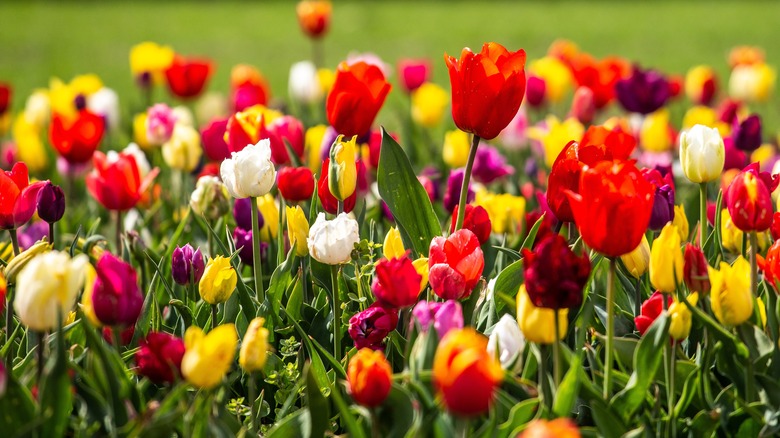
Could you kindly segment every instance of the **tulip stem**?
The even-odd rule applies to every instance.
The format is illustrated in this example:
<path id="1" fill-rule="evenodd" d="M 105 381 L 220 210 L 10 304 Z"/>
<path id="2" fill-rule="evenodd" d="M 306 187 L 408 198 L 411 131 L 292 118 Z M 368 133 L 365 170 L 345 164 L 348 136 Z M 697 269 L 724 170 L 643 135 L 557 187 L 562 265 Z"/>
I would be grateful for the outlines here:
<path id="1" fill-rule="evenodd" d="M 265 299 L 263 285 L 262 258 L 260 238 L 259 219 L 258 215 L 257 198 L 255 197 L 251 197 L 251 212 L 252 230 L 253 252 L 253 266 L 256 298 L 259 304 L 263 303 Z"/>
<path id="2" fill-rule="evenodd" d="M 458 214 L 454 230 L 456 231 L 462 228 L 465 217 L 465 209 L 467 202 L 469 183 L 476 154 L 480 140 L 479 136 L 475 134 L 472 139 L 472 143 L 470 149 L 467 163 L 463 177 L 458 207 Z"/>
<path id="3" fill-rule="evenodd" d="M 607 322 L 606 356 L 603 392 L 603 397 L 607 400 L 610 394 L 613 359 L 614 318 L 614 281 L 616 266 L 616 262 L 614 258 L 610 258 L 610 262 L 607 279 L 606 304 Z"/>
<path id="4" fill-rule="evenodd" d="M 553 347 L 553 371 L 555 387 L 557 392 L 560 382 L 560 324 L 559 326 L 560 321 L 559 309 L 554 309 L 555 337 L 552 347 Z"/>
<path id="5" fill-rule="evenodd" d="M 42 331 L 38 333 L 38 340 L 37 363 L 37 373 L 39 389 L 42 383 L 44 367 L 44 356 L 45 336 L 47 335 Z"/>
<path id="6" fill-rule="evenodd" d="M 51 222 L 50 224 L 49 222 L 49 231 L 48 240 L 51 245 L 55 245 L 54 244 L 55 222 Z"/>
<path id="7" fill-rule="evenodd" d="M 218 311 L 217 306 L 216 304 L 212 304 L 211 307 L 211 330 L 215 329 L 217 326 L 217 316 Z"/>
<path id="8" fill-rule="evenodd" d="M 755 299 L 758 295 L 758 271 L 757 264 L 758 244 L 757 231 L 750 231 L 750 243 L 751 247 L 750 252 L 751 278 L 751 283 L 752 299 Z"/>
<path id="9" fill-rule="evenodd" d="M 255 431 L 256 417 L 255 403 L 256 395 L 256 384 L 254 374 L 250 372 L 248 375 L 248 398 L 249 396 L 248 405 L 250 408 L 250 426 L 249 430 Z"/>
<path id="10" fill-rule="evenodd" d="M 669 386 L 667 389 L 669 424 L 671 430 L 670 437 L 676 437 L 676 421 L 674 416 L 675 400 L 675 358 L 676 340 L 673 339 L 671 345 L 669 367 Z"/>
<path id="11" fill-rule="evenodd" d="M 122 258 L 123 256 L 122 231 L 123 233 L 122 218 L 121 211 L 117 210 L 116 213 L 116 224 L 115 222 L 116 227 L 115 234 L 116 250 L 119 257 Z"/>
<path id="12" fill-rule="evenodd" d="M 338 215 L 344 212 L 344 201 L 340 200 L 338 200 L 337 203 L 337 215 Z"/>
<path id="13" fill-rule="evenodd" d="M 700 185 L 700 247 L 703 251 L 706 240 L 708 223 L 707 218 L 707 183 L 703 181 Z"/>
<path id="14" fill-rule="evenodd" d="M 9 230 L 9 233 L 13 249 L 14 255 L 16 256 L 20 254 L 20 250 L 18 242 L 17 234 L 17 230 L 15 228 Z"/>
<path id="15" fill-rule="evenodd" d="M 341 354 L 340 356 L 341 347 L 340 327 L 341 321 L 341 306 L 339 294 L 339 267 L 335 266 L 331 266 L 332 293 L 333 297 L 332 301 L 333 309 L 333 330 L 334 356 L 336 360 L 341 361 Z"/>

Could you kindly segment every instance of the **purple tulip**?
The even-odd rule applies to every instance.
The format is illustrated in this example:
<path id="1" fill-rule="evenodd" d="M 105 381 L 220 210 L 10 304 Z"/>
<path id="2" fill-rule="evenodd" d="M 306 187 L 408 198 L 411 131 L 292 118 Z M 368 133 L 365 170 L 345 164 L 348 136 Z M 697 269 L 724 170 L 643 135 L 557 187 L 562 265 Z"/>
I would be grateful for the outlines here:
<path id="1" fill-rule="evenodd" d="M 359 349 L 367 347 L 375 350 L 382 349 L 382 344 L 387 335 L 395 329 L 398 323 L 398 312 L 394 309 L 389 309 L 375 303 L 364 311 L 356 314 L 350 319 L 348 333 L 353 340 L 356 348 Z"/>
<path id="2" fill-rule="evenodd" d="M 645 114 L 649 114 L 654 112 L 662 107 L 671 96 L 668 80 L 661 73 L 651 69 L 645 70 L 641 70 L 638 66 L 634 66 L 631 77 L 619 80 L 615 86 L 617 98 L 621 104 L 627 111 Z"/>
<path id="3" fill-rule="evenodd" d="M 18 240 L 21 250 L 25 250 L 33 246 L 38 241 L 48 238 L 49 226 L 45 221 L 37 221 L 28 224 L 19 230 L 18 235 Z"/>
<path id="4" fill-rule="evenodd" d="M 245 230 L 239 227 L 235 227 L 233 234 L 234 247 L 239 250 L 239 257 L 244 264 L 252 266 L 253 262 L 253 253 L 254 249 L 252 239 L 252 230 Z M 267 253 L 268 243 L 264 242 L 260 242 L 261 252 L 261 258 L 265 258 Z"/>
<path id="5" fill-rule="evenodd" d="M 465 171 L 464 169 L 455 169 L 450 174 L 447 183 L 447 188 L 445 193 L 443 202 L 446 209 L 451 213 L 459 202 L 460 193 Z M 467 202 L 471 202 L 475 199 L 475 194 L 471 187 L 471 183 L 469 185 L 467 197 Z"/>
<path id="6" fill-rule="evenodd" d="M 734 123 L 733 129 L 731 135 L 733 139 L 734 145 L 737 149 L 748 152 L 754 151 L 761 146 L 762 142 L 762 134 L 761 136 L 762 126 L 760 116 L 756 114 L 752 114 L 746 118 L 740 123 Z"/>
<path id="7" fill-rule="evenodd" d="M 487 145 L 482 145 L 477 151 L 473 165 L 472 174 L 475 180 L 484 184 L 489 184 L 498 179 L 514 173 L 514 168 L 506 163 L 506 159 L 501 155 L 497 149 Z"/>
<path id="8" fill-rule="evenodd" d="M 251 232 L 252 226 L 251 214 L 252 202 L 251 198 L 244 198 L 242 199 L 236 199 L 234 204 L 233 213 L 237 226 L 242 229 Z M 258 211 L 258 225 L 259 229 L 263 227 L 264 223 L 264 219 L 261 212 Z"/>
<path id="9" fill-rule="evenodd" d="M 649 227 L 651 230 L 660 230 L 669 222 L 673 221 L 674 217 L 675 196 L 674 189 L 668 184 L 661 187 L 657 188 L 654 200 Z"/>
<path id="10" fill-rule="evenodd" d="M 60 186 L 54 185 L 48 180 L 39 191 L 37 198 L 37 211 L 40 218 L 44 221 L 50 224 L 59 221 L 63 216 L 65 209 L 65 198 L 64 193 Z"/>
<path id="11" fill-rule="evenodd" d="M 448 300 L 443 303 L 439 302 L 419 301 L 412 311 L 413 318 L 419 325 L 421 330 L 426 333 L 432 324 L 441 340 L 450 330 L 463 328 L 464 324 L 462 309 L 458 301 L 454 300 Z"/>
<path id="12" fill-rule="evenodd" d="M 104 325 L 127 327 L 133 325 L 140 314 L 144 299 L 142 292 L 137 281 L 137 273 L 131 265 L 110 253 L 106 252 L 98 261 L 96 267 L 97 276 L 93 287 L 92 300 L 95 315 Z"/>
<path id="13" fill-rule="evenodd" d="M 205 263 L 200 249 L 194 250 L 190 244 L 187 244 L 183 247 L 178 247 L 174 249 L 172 256 L 172 275 L 175 282 L 181 285 L 189 285 L 191 278 L 196 285 L 200 280 L 205 270 Z"/>

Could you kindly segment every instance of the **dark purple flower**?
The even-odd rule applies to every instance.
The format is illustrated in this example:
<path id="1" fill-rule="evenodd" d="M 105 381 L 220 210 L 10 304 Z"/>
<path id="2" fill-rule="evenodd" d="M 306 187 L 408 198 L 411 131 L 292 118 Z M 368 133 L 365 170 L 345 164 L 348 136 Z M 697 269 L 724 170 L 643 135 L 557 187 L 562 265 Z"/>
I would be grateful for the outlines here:
<path id="1" fill-rule="evenodd" d="M 36 222 L 30 223 L 19 230 L 18 239 L 21 251 L 29 248 L 39 241 L 48 238 L 49 226 L 45 221 L 37 221 Z"/>
<path id="2" fill-rule="evenodd" d="M 617 97 L 622 106 L 628 111 L 644 114 L 649 114 L 661 108 L 670 97 L 670 89 L 668 81 L 663 74 L 651 69 L 645 70 L 641 70 L 638 66 L 634 66 L 631 77 L 619 80 L 615 85 L 615 89 Z"/>
<path id="3" fill-rule="evenodd" d="M 514 168 L 506 163 L 506 159 L 502 156 L 498 150 L 493 147 L 486 145 L 482 145 L 477 151 L 472 170 L 472 174 L 475 180 L 484 184 L 489 184 L 498 179 L 514 173 Z"/>
<path id="4" fill-rule="evenodd" d="M 529 76 L 527 80 L 526 89 L 526 100 L 530 106 L 536 108 L 544 104 L 546 93 L 546 82 L 542 78 L 535 76 Z"/>
<path id="5" fill-rule="evenodd" d="M 242 199 L 236 199 L 234 204 L 233 213 L 237 226 L 244 230 L 250 231 L 252 228 L 251 214 L 252 202 L 251 198 L 244 198 Z M 258 211 L 258 227 L 262 228 L 264 224 L 264 219 L 261 212 Z"/>
<path id="6" fill-rule="evenodd" d="M 245 230 L 239 227 L 235 227 L 233 234 L 234 247 L 239 250 L 239 257 L 243 263 L 251 266 L 253 263 L 253 253 L 252 230 Z M 261 257 L 265 258 L 267 251 L 268 243 L 264 242 L 260 242 L 261 252 Z"/>
<path id="7" fill-rule="evenodd" d="M 451 213 L 459 202 L 459 198 L 464 176 L 465 170 L 461 168 L 452 171 L 449 176 L 443 202 L 446 210 Z M 475 198 L 475 194 L 469 183 L 467 198 L 468 203 L 472 202 Z"/>
<path id="8" fill-rule="evenodd" d="M 448 300 L 444 302 L 421 301 L 413 308 L 412 313 L 414 319 L 419 325 L 421 330 L 426 333 L 432 324 L 441 340 L 450 330 L 463 328 L 464 322 L 461 305 L 455 300 Z"/>
<path id="9" fill-rule="evenodd" d="M 65 210 L 65 198 L 64 193 L 60 186 L 54 185 L 48 180 L 39 191 L 37 199 L 37 211 L 40 218 L 48 223 L 55 223 L 61 219 Z"/>
<path id="10" fill-rule="evenodd" d="M 577 254 L 570 248 L 566 239 L 559 234 L 551 233 L 545 236 L 536 246 L 533 251 L 523 249 L 525 285 L 529 296 L 535 306 L 553 309 L 573 308 L 578 307 L 582 304 L 583 296 L 583 289 L 589 277 L 591 269 L 590 259 L 587 253 Z"/>
<path id="11" fill-rule="evenodd" d="M 202 253 L 199 248 L 196 251 L 189 243 L 182 247 L 178 247 L 174 249 L 172 256 L 172 275 L 175 282 L 180 285 L 189 285 L 191 278 L 196 285 L 200 280 L 205 269 L 205 265 Z"/>
<path id="12" fill-rule="evenodd" d="M 140 313 L 144 299 L 143 295 L 137 281 L 137 273 L 131 265 L 110 253 L 106 252 L 97 262 L 96 267 L 97 276 L 93 287 L 92 300 L 95 315 L 104 325 L 125 327 L 134 325 Z"/>
<path id="13" fill-rule="evenodd" d="M 748 158 L 745 152 L 737 148 L 732 137 L 724 137 L 725 155 L 724 170 L 735 169 L 741 170 L 746 166 Z"/>
<path id="14" fill-rule="evenodd" d="M 655 169 L 644 168 L 641 172 L 645 179 L 654 185 L 656 189 L 649 228 L 655 230 L 659 230 L 674 219 L 675 191 L 672 177 L 670 172 L 663 177 L 661 172 Z"/>
<path id="15" fill-rule="evenodd" d="M 387 335 L 395 329 L 398 323 L 398 315 L 397 310 L 385 308 L 380 305 L 375 303 L 364 311 L 356 314 L 350 319 L 348 331 L 350 336 L 353 340 L 356 348 L 359 349 L 367 347 L 376 350 L 382 348 L 382 344 Z"/>
<path id="16" fill-rule="evenodd" d="M 746 118 L 740 123 L 734 123 L 731 135 L 735 147 L 740 150 L 750 152 L 755 151 L 762 143 L 762 134 L 761 136 L 762 126 L 760 116 L 756 114 L 752 114 Z"/>

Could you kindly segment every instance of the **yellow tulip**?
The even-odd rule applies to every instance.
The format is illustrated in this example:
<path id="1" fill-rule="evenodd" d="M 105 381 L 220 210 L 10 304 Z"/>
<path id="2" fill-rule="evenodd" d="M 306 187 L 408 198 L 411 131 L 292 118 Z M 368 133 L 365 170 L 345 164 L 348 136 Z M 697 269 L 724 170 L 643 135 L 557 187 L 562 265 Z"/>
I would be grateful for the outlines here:
<path id="1" fill-rule="evenodd" d="M 545 152 L 545 162 L 548 167 L 552 167 L 555 160 L 568 142 L 573 140 L 580 141 L 584 132 L 584 126 L 575 118 L 568 118 L 562 122 L 556 117 L 551 115 L 546 118 L 547 130 L 536 127 L 528 128 L 528 134 L 529 138 L 541 141 Z"/>
<path id="2" fill-rule="evenodd" d="M 143 112 L 135 115 L 133 119 L 133 137 L 134 141 L 138 146 L 144 150 L 149 150 L 155 145 L 152 145 L 147 136 L 146 122 L 147 120 L 147 113 Z"/>
<path id="3" fill-rule="evenodd" d="M 230 263 L 230 259 L 220 256 L 213 259 L 209 259 L 199 283 L 199 292 L 201 297 L 208 303 L 213 305 L 227 301 L 230 297 L 235 289 L 237 284 L 237 275 L 235 270 Z"/>
<path id="4" fill-rule="evenodd" d="M 332 87 L 335 80 L 335 71 L 325 68 L 321 68 L 317 70 L 317 75 L 321 88 L 323 95 L 327 95 Z"/>
<path id="5" fill-rule="evenodd" d="M 676 228 L 680 237 L 681 242 L 686 242 L 688 239 L 690 231 L 689 228 L 689 224 L 684 208 L 682 204 L 674 206 L 674 215 L 673 224 Z"/>
<path id="6" fill-rule="evenodd" d="M 564 63 L 557 58 L 552 56 L 546 56 L 530 63 L 527 70 L 533 75 L 542 78 L 546 84 L 545 93 L 546 97 L 552 102 L 560 102 L 569 92 L 572 88 L 574 81 L 571 71 Z"/>
<path id="7" fill-rule="evenodd" d="M 684 303 L 675 300 L 669 307 L 670 324 L 669 333 L 672 338 L 678 341 L 681 341 L 687 338 L 690 332 L 691 326 L 691 312 Z M 686 301 L 693 306 L 696 306 L 698 299 L 698 293 L 695 292 L 686 298 Z"/>
<path id="8" fill-rule="evenodd" d="M 74 94 L 88 96 L 93 94 L 103 88 L 103 84 L 100 78 L 94 74 L 87 74 L 83 75 L 79 75 L 75 77 L 70 81 L 69 86 Z"/>
<path id="9" fill-rule="evenodd" d="M 400 233 L 397 227 L 393 227 L 386 234 L 383 245 L 383 256 L 387 259 L 399 258 L 403 257 L 406 253 Z"/>
<path id="10" fill-rule="evenodd" d="M 684 115 L 682 127 L 685 130 L 689 129 L 696 125 L 703 125 L 708 127 L 717 129 L 722 137 L 727 137 L 730 133 L 730 125 L 727 124 L 718 120 L 715 110 L 706 106 L 700 105 L 691 107 Z"/>
<path id="11" fill-rule="evenodd" d="M 162 152 L 163 158 L 166 164 L 173 169 L 181 170 L 187 172 L 192 172 L 199 163 L 202 153 L 200 134 L 197 130 L 190 126 L 177 122 L 175 126 L 171 137 L 167 142 L 162 145 Z"/>
<path id="12" fill-rule="evenodd" d="M 167 46 L 162 46 L 152 42 L 143 42 L 132 47 L 129 55 L 130 67 L 133 76 L 137 77 L 146 73 L 150 74 L 155 83 L 163 83 L 165 70 L 173 63 L 174 55 L 173 49 Z"/>
<path id="13" fill-rule="evenodd" d="M 52 113 L 57 114 L 67 119 L 72 120 L 76 115 L 77 111 L 75 105 L 76 94 L 70 86 L 58 78 L 51 78 L 49 86 L 49 100 Z"/>
<path id="14" fill-rule="evenodd" d="M 718 321 L 727 326 L 736 326 L 750 319 L 753 313 L 753 298 L 750 283 L 750 263 L 740 255 L 731 266 L 725 262 L 720 262 L 720 270 L 709 267 L 709 276 L 712 284 L 711 295 L 712 309 Z"/>
<path id="15" fill-rule="evenodd" d="M 418 124 L 424 127 L 431 128 L 436 126 L 441 123 L 443 117 L 449 101 L 449 94 L 439 85 L 432 83 L 425 83 L 411 94 L 411 109 L 412 119 Z"/>
<path id="16" fill-rule="evenodd" d="M 665 293 L 672 293 L 676 290 L 677 284 L 683 280 L 683 267 L 684 263 L 680 236 L 676 228 L 673 224 L 667 224 L 662 230 L 660 236 L 654 240 L 651 250 L 651 256 L 649 270 L 650 281 L 655 288 Z"/>
<path id="17" fill-rule="evenodd" d="M 759 162 L 761 167 L 763 168 L 768 165 L 770 160 L 774 158 L 775 154 L 775 148 L 772 144 L 764 143 L 758 148 L 750 154 L 750 163 Z"/>
<path id="18" fill-rule="evenodd" d="M 255 317 L 250 323 L 241 345 L 239 356 L 239 363 L 244 370 L 251 373 L 263 369 L 265 365 L 267 357 L 269 330 L 264 327 L 265 319 L 260 317 Z"/>
<path id="19" fill-rule="evenodd" d="M 96 327 L 102 326 L 102 324 L 95 314 L 92 302 L 92 297 L 94 289 L 94 285 L 97 277 L 96 269 L 90 264 L 88 264 L 85 269 L 85 283 L 81 301 L 79 306 L 87 319 Z"/>
<path id="20" fill-rule="evenodd" d="M 641 242 L 633 251 L 620 257 L 628 272 L 634 277 L 638 279 L 647 271 L 650 260 L 650 247 L 646 237 L 644 235 Z"/>
<path id="21" fill-rule="evenodd" d="M 300 206 L 291 207 L 287 205 L 286 210 L 286 217 L 288 236 L 291 246 L 295 248 L 296 255 L 300 256 L 304 256 L 308 254 L 307 238 L 309 233 L 309 225 L 305 214 Z"/>
<path id="22" fill-rule="evenodd" d="M 357 136 L 353 136 L 350 140 L 345 141 L 343 136 L 339 135 L 336 141 L 330 151 L 330 165 L 328 171 L 328 184 L 332 195 L 336 198 L 343 201 L 352 195 L 356 191 L 357 175 L 357 166 L 356 162 L 357 146 L 356 144 Z"/>
<path id="23" fill-rule="evenodd" d="M 669 133 L 669 121 L 670 117 L 668 109 L 663 108 L 655 112 L 646 116 L 643 121 L 640 132 L 640 143 L 642 148 L 647 151 L 654 152 L 665 152 L 671 148 L 672 142 Z"/>
<path id="24" fill-rule="evenodd" d="M 16 144 L 17 157 L 19 161 L 25 162 L 28 168 L 31 173 L 38 173 L 45 169 L 48 163 L 47 155 L 43 143 L 40 128 L 28 121 L 24 114 L 21 114 L 16 117 L 12 127 L 12 135 Z"/>
<path id="25" fill-rule="evenodd" d="M 266 242 L 269 242 L 277 236 L 279 225 L 280 213 L 276 202 L 273 196 L 269 193 L 257 198 L 257 206 L 264 219 L 264 224 L 260 231 L 260 239 Z"/>
<path id="26" fill-rule="evenodd" d="M 421 293 L 428 285 L 429 273 L 429 266 L 427 257 L 420 257 L 412 262 L 415 269 L 421 277 L 420 290 Z"/>
<path id="27" fill-rule="evenodd" d="M 515 234 L 524 219 L 526 202 L 524 197 L 507 194 L 496 194 L 483 190 L 476 193 L 475 205 L 480 205 L 486 210 L 490 218 L 492 226 L 492 231 L 499 234 L 504 233 Z"/>
<path id="28" fill-rule="evenodd" d="M 756 300 L 756 304 L 758 307 L 759 315 L 762 329 L 763 328 L 765 328 L 767 323 L 767 318 L 766 307 L 761 297 L 757 297 Z"/>
<path id="29" fill-rule="evenodd" d="M 327 125 L 316 125 L 306 130 L 305 137 L 305 147 L 308 152 L 309 169 L 315 174 L 319 173 L 321 168 L 322 162 L 321 157 L 322 141 L 328 127 Z"/>
<path id="30" fill-rule="evenodd" d="M 702 102 L 702 90 L 703 92 L 705 82 L 716 78 L 716 73 L 712 67 L 705 65 L 699 65 L 692 68 L 687 72 L 684 83 L 685 92 L 689 99 L 694 102 Z"/>
<path id="31" fill-rule="evenodd" d="M 525 337 L 528 341 L 540 344 L 551 344 L 558 340 L 563 339 L 568 329 L 568 309 L 562 309 L 558 311 L 559 327 L 557 340 L 555 335 L 555 314 L 553 309 L 541 308 L 534 306 L 526 290 L 525 285 L 521 285 L 517 297 L 517 317 L 520 329 Z"/>
<path id="32" fill-rule="evenodd" d="M 192 326 L 187 329 L 184 339 L 185 351 L 181 364 L 182 373 L 186 380 L 193 385 L 200 388 L 209 389 L 218 385 L 229 370 L 235 356 L 235 350 L 238 340 L 234 324 L 225 324 L 218 327 L 206 334 L 197 326 Z"/>
<path id="33" fill-rule="evenodd" d="M 446 132 L 443 146 L 442 155 L 444 162 L 451 168 L 459 168 L 465 166 L 467 163 L 470 145 L 470 138 L 468 133 L 460 130 L 455 130 Z"/>
<path id="34" fill-rule="evenodd" d="M 729 93 L 731 97 L 739 101 L 756 102 L 766 102 L 769 98 L 774 90 L 776 75 L 776 70 L 764 63 L 759 63 L 748 65 L 738 65 L 732 71 L 729 82 Z"/>

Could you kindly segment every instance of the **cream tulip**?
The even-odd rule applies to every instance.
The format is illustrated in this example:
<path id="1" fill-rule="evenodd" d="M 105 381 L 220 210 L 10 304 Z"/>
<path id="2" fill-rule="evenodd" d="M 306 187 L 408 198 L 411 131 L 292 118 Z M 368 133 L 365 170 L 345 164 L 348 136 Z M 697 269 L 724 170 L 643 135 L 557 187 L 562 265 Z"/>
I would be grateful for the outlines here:
<path id="1" fill-rule="evenodd" d="M 220 168 L 221 177 L 230 195 L 235 198 L 259 197 L 269 193 L 276 179 L 276 171 L 271 159 L 271 149 L 269 139 L 264 139 L 253 145 L 249 145 L 239 152 L 233 152 L 230 158 L 223 161 Z"/>
<path id="2" fill-rule="evenodd" d="M 324 213 L 320 213 L 310 229 L 307 241 L 310 254 L 317 261 L 330 265 L 335 265 L 348 262 L 351 258 L 351 253 L 355 244 L 359 242 L 359 227 L 357 221 L 346 214 L 342 213 L 332 220 L 327 220 Z"/>

